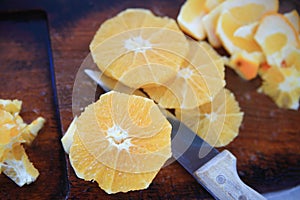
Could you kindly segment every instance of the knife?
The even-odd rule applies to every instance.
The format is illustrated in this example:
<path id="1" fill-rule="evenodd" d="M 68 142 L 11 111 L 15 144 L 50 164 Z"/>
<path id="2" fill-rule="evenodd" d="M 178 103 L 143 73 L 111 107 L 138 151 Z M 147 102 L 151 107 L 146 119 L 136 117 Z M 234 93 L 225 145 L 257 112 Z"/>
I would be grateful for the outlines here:
<path id="1" fill-rule="evenodd" d="M 236 158 L 230 151 L 226 150 L 219 152 L 218 150 L 211 146 L 166 110 L 163 111 L 172 126 L 172 131 L 171 135 L 172 139 L 171 147 L 173 156 L 214 198 L 222 200 L 264 200 L 267 199 L 241 181 L 238 175 L 236 165 Z M 130 90 L 123 85 L 106 76 L 100 71 L 85 69 L 84 72 L 93 80 L 107 92 L 113 89 L 125 93 Z"/>

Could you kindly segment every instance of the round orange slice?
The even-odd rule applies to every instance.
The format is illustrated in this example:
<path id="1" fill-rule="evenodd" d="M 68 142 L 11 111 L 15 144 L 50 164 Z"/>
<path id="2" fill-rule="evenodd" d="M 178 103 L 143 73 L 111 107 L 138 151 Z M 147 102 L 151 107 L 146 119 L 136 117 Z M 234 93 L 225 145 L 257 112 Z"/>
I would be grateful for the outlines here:
<path id="1" fill-rule="evenodd" d="M 190 128 L 194 131 L 202 138 L 210 144 L 217 147 L 221 147 L 228 144 L 238 135 L 240 126 L 243 118 L 243 112 L 240 111 L 239 105 L 234 96 L 230 91 L 226 89 L 222 89 L 214 98 L 211 102 L 205 104 L 198 107 L 194 109 L 175 109 L 176 117 L 178 118 Z"/>
<path id="2" fill-rule="evenodd" d="M 181 67 L 175 79 L 163 85 L 155 87 L 147 87 L 143 89 L 147 94 L 161 106 L 165 108 L 182 108 L 187 109 L 196 107 L 211 100 L 225 84 L 224 77 L 224 63 L 220 56 L 213 50 L 211 46 L 204 42 L 200 43 L 190 40 L 189 41 L 190 50 L 185 63 Z"/>
<path id="3" fill-rule="evenodd" d="M 296 110 L 299 108 L 300 88 L 300 80 L 299 82 L 300 72 L 294 67 L 282 68 L 276 67 L 272 67 L 264 73 L 262 77 L 263 81 L 262 85 L 259 90 L 272 98 L 279 107 L 283 108 L 287 108 Z"/>
<path id="4" fill-rule="evenodd" d="M 97 102 L 85 108 L 85 110 L 76 121 L 76 125 L 79 136 L 92 156 L 105 165 L 116 170 L 135 173 L 140 172 L 145 172 L 154 171 L 161 168 L 165 161 L 170 155 L 170 136 L 171 126 L 161 112 L 156 104 L 152 100 L 134 95 L 128 95 L 112 91 L 101 96 Z"/>
<path id="5" fill-rule="evenodd" d="M 146 85 L 157 84 L 161 84 L 166 82 L 175 76 L 188 50 L 188 46 L 184 35 L 180 30 L 176 23 L 173 19 L 165 17 L 159 17 L 152 14 L 149 10 L 141 9 L 127 9 L 116 16 L 104 22 L 100 27 L 90 44 L 90 48 L 93 59 L 99 68 L 104 74 L 113 78 L 132 88 L 138 88 Z"/>

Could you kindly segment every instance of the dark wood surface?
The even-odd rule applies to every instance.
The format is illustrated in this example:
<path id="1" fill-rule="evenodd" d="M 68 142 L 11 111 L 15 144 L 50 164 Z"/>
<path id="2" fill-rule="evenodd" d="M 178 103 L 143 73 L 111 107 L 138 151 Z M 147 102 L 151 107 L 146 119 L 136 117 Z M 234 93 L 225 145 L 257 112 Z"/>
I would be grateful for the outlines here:
<path id="1" fill-rule="evenodd" d="M 40 115 L 47 119 L 47 123 L 31 147 L 27 148 L 29 156 L 41 173 L 40 177 L 34 184 L 20 188 L 3 175 L 0 175 L 0 199 L 149 199 L 211 199 L 211 197 L 178 163 L 174 163 L 162 169 L 147 190 L 137 191 L 108 195 L 99 188 L 96 183 L 88 182 L 77 178 L 62 150 L 59 140 L 68 127 L 73 117 L 72 112 L 72 89 L 77 70 L 82 62 L 89 52 L 88 46 L 94 34 L 102 22 L 128 7 L 139 7 L 151 9 L 155 14 L 175 18 L 184 0 L 171 1 L 167 0 L 141 1 L 137 0 L 101 1 L 64 1 L 60 0 L 46 1 L 13 1 L 0 1 L 0 12 L 28 10 L 27 16 L 31 19 L 23 21 L 19 31 L 14 27 L 19 27 L 18 23 L 14 23 L 14 19 L 4 23 L 0 22 L 0 98 L 18 98 L 24 101 L 22 116 L 28 122 Z M 227 68 L 226 73 L 227 88 L 231 89 L 235 94 L 245 115 L 239 136 L 227 147 L 238 159 L 238 170 L 241 177 L 245 182 L 260 192 L 275 191 L 300 184 L 300 124 L 300 112 L 280 109 L 266 96 L 255 92 L 260 84 L 259 78 L 248 82 L 241 79 L 231 70 Z M 44 34 L 47 19 L 49 24 L 58 98 L 58 116 L 56 110 L 54 91 L 51 85 L 49 55 L 45 38 L 40 36 Z M 281 11 L 287 11 L 300 8 L 298 0 L 281 2 Z M 47 14 L 48 19 L 42 13 L 32 10 L 42 10 Z M 8 35 L 9 30 L 14 33 Z M 6 15 L 5 19 L 12 17 Z M 29 21 L 34 21 L 33 26 Z M 44 30 L 40 33 L 36 30 Z M 7 25 L 8 23 L 18 26 Z"/>

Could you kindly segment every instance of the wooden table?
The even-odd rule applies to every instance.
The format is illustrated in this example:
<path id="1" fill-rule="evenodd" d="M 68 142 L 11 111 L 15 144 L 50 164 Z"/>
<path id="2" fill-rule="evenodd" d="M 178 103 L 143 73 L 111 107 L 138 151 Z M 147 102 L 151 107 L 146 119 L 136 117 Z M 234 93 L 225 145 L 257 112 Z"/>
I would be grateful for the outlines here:
<path id="1" fill-rule="evenodd" d="M 171 1 L 165 0 L 141 1 L 137 0 L 101 1 L 92 0 L 84 1 L 71 1 L 53 0 L 27 1 L 5 0 L 0 2 L 0 98 L 18 98 L 24 102 L 21 114 L 28 123 L 40 115 L 47 119 L 47 123 L 36 139 L 31 147 L 26 147 L 29 157 L 40 171 L 40 176 L 34 184 L 20 188 L 3 175 L 0 175 L 0 199 L 147 199 L 212 199 L 210 195 L 176 162 L 162 169 L 147 190 L 108 195 L 98 187 L 96 183 L 87 182 L 76 177 L 60 144 L 60 138 L 67 129 L 73 117 L 72 112 L 72 89 L 77 70 L 82 62 L 89 52 L 89 43 L 101 23 L 124 9 L 132 7 L 139 7 L 151 9 L 155 14 L 175 18 L 184 0 Z M 280 109 L 266 96 L 255 92 L 262 81 L 258 78 L 248 82 L 241 79 L 231 69 L 226 69 L 227 88 L 231 89 L 236 96 L 245 115 L 239 136 L 227 147 L 238 159 L 238 170 L 241 177 L 245 182 L 260 192 L 275 191 L 300 184 L 300 111 L 295 111 Z M 281 1 L 281 12 L 297 8 L 299 13 L 300 3 L 295 1 Z M 48 41 L 48 26 L 51 43 L 51 50 Z M 56 83 L 51 78 L 55 72 Z M 56 96 L 55 85 L 58 91 Z"/>

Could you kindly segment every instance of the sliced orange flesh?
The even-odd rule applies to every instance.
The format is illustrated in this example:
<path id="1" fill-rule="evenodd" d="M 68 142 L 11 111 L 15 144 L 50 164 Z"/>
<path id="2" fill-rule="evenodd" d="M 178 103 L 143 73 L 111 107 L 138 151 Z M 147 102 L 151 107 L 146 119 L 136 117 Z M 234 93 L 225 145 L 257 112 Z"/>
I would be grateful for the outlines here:
<path id="1" fill-rule="evenodd" d="M 93 39 L 90 45 L 91 54 L 95 62 L 99 68 L 104 74 L 113 78 L 132 88 L 138 88 L 146 85 L 161 84 L 166 82 L 175 76 L 188 50 L 186 39 L 184 35 L 179 29 L 175 21 L 171 18 L 154 16 L 149 10 L 141 9 L 127 9 L 116 16 L 104 22 L 99 29 Z"/>
<path id="2" fill-rule="evenodd" d="M 300 44 L 297 32 L 286 18 L 282 14 L 276 13 L 272 13 L 270 14 L 266 14 L 262 19 L 258 27 L 255 35 L 255 39 L 262 49 L 267 59 L 268 64 L 272 66 L 276 66 L 280 67 L 285 58 L 283 55 L 285 51 L 286 52 L 291 48 L 299 48 Z"/>
<path id="3" fill-rule="evenodd" d="M 227 89 L 222 89 L 215 97 L 212 102 L 202 105 L 198 108 L 185 110 L 186 109 L 176 109 L 175 113 L 177 118 L 183 122 L 194 131 L 202 138 L 210 144 L 214 146 L 219 147 L 224 146 L 230 143 L 238 134 L 241 123 L 243 118 L 243 114 L 240 110 L 238 103 L 235 99 L 234 95 Z"/>
<path id="4" fill-rule="evenodd" d="M 233 34 L 242 26 L 247 25 L 253 23 L 257 21 L 266 13 L 272 11 L 278 11 L 278 1 L 274 0 L 262 1 L 256 0 L 252 0 L 242 1 L 234 0 L 226 2 L 225 0 L 222 12 L 218 20 L 217 27 L 217 33 L 223 45 L 230 54 L 236 53 L 242 50 L 249 52 L 249 53 L 257 51 L 261 51 L 260 47 L 256 42 L 253 37 L 238 37 Z"/>
<path id="5" fill-rule="evenodd" d="M 190 51 L 185 62 L 178 73 L 175 79 L 161 86 L 144 88 L 144 91 L 161 106 L 165 108 L 183 108 L 187 109 L 196 107 L 211 100 L 225 84 L 224 77 L 224 64 L 222 59 L 217 54 L 208 44 L 203 42 L 199 43 L 189 40 L 190 47 Z"/>
<path id="6" fill-rule="evenodd" d="M 182 6 L 178 15 L 177 19 L 179 26 L 185 33 L 198 40 L 202 40 L 206 37 L 205 32 L 203 28 L 202 20 L 203 16 L 205 16 L 206 12 L 205 7 L 206 0 L 187 0 Z"/>
<path id="7" fill-rule="evenodd" d="M 95 161 L 115 170 L 132 173 L 152 172 L 159 170 L 167 159 L 171 156 L 170 141 L 171 126 L 164 116 L 163 116 L 158 107 L 152 100 L 134 95 L 128 95 L 112 91 L 101 96 L 98 101 L 88 106 L 76 121 L 76 129 L 80 138 L 86 149 Z M 71 147 L 71 155 L 73 155 Z M 77 150 L 73 147 L 73 151 Z"/>
<path id="8" fill-rule="evenodd" d="M 295 110 L 299 109 L 300 86 L 300 80 L 299 82 L 300 72 L 294 67 L 283 68 L 275 67 L 271 67 L 268 71 L 264 73 L 262 77 L 263 81 L 260 91 L 271 97 L 279 107 L 283 108 L 287 108 Z"/>
<path id="9" fill-rule="evenodd" d="M 94 156 L 90 154 L 84 143 L 80 138 L 76 130 L 74 133 L 74 143 L 71 147 L 70 154 L 70 158 L 71 164 L 74 169 L 76 174 L 78 177 L 88 181 L 96 181 L 100 187 L 108 194 L 120 192 L 127 192 L 132 190 L 136 190 L 145 189 L 149 186 L 158 172 L 158 170 L 156 171 L 145 173 L 131 173 L 120 171 L 110 168 L 95 160 Z"/>

